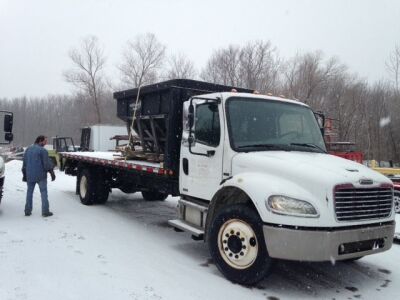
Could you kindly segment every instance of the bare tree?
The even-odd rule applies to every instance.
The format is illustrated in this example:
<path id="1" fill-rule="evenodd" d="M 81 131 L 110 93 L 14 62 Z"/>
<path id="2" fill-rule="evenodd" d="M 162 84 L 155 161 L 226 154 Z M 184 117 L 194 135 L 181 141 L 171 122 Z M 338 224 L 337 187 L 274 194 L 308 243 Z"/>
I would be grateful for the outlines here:
<path id="1" fill-rule="evenodd" d="M 400 45 L 396 45 L 394 51 L 390 54 L 389 59 L 386 63 L 386 66 L 387 70 L 391 76 L 391 80 L 393 81 L 396 92 L 399 93 L 400 91 Z"/>
<path id="2" fill-rule="evenodd" d="M 263 92 L 271 92 L 276 90 L 279 77 L 280 61 L 275 48 L 273 48 L 270 42 L 258 41 L 246 43 L 248 44 L 242 48 L 240 55 L 240 66 L 239 75 L 242 81 L 242 85 L 250 88 L 259 90 Z"/>
<path id="3" fill-rule="evenodd" d="M 72 48 L 69 52 L 69 56 L 75 67 L 64 72 L 64 76 L 66 81 L 72 84 L 79 89 L 80 92 L 87 96 L 92 102 L 95 108 L 97 122 L 101 124 L 100 101 L 100 95 L 105 87 L 105 80 L 103 72 L 106 60 L 103 49 L 99 44 L 98 38 L 94 36 L 88 36 L 83 39 L 79 48 Z"/>
<path id="4" fill-rule="evenodd" d="M 297 55 L 287 63 L 285 74 L 285 89 L 290 96 L 304 101 L 315 108 L 319 106 L 322 99 L 321 94 L 323 95 L 329 84 L 335 77 L 339 76 L 345 72 L 347 68 L 342 64 L 340 64 L 337 58 L 331 58 L 324 63 L 322 51 L 317 51 L 312 53 L 308 53 L 301 55 Z"/>
<path id="5" fill-rule="evenodd" d="M 208 61 L 206 66 L 201 74 L 201 78 L 205 80 L 210 82 L 223 84 L 225 85 L 238 86 L 241 84 L 239 75 L 240 53 L 241 49 L 237 46 L 231 45 L 227 47 L 229 48 L 216 50 Z"/>
<path id="6" fill-rule="evenodd" d="M 400 119 L 399 117 L 400 113 L 400 109 L 398 104 L 400 100 L 400 45 L 396 45 L 394 50 L 390 55 L 388 60 L 385 64 L 388 72 L 390 76 L 390 81 L 393 88 L 393 93 L 388 97 L 389 99 L 388 104 L 391 115 L 391 121 L 388 126 L 389 136 L 394 153 L 393 157 L 398 161 L 400 160 L 400 152 L 397 145 L 400 137 L 397 129 L 400 125 Z"/>
<path id="7" fill-rule="evenodd" d="M 138 87 L 144 84 L 154 82 L 159 76 L 158 72 L 162 65 L 164 60 L 166 47 L 158 41 L 155 35 L 151 33 L 137 36 L 133 41 L 128 41 L 123 53 L 122 63 L 118 67 L 121 73 L 123 83 L 130 87 Z"/>
<path id="8" fill-rule="evenodd" d="M 196 74 L 196 71 L 193 62 L 187 58 L 184 54 L 176 54 L 178 55 L 173 55 L 169 58 L 168 63 L 168 68 L 165 75 L 166 79 L 182 78 L 183 79 L 191 79 L 195 78 Z"/>
<path id="9" fill-rule="evenodd" d="M 259 90 L 264 92 L 276 90 L 279 82 L 279 78 L 280 60 L 275 49 L 270 42 L 257 41 L 248 43 L 242 47 L 231 45 L 226 48 L 215 51 L 209 60 L 204 70 L 202 71 L 201 76 L 204 80 L 227 85 L 240 86 Z"/>

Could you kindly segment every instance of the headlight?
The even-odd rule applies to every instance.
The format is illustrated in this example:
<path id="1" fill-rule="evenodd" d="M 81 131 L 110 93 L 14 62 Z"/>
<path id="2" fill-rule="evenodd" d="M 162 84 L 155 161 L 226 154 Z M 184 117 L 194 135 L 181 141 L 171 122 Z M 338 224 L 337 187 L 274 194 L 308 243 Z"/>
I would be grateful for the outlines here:
<path id="1" fill-rule="evenodd" d="M 274 213 L 286 215 L 296 216 L 303 217 L 319 217 L 319 214 L 313 205 L 306 201 L 296 199 L 285 196 L 279 195 L 274 195 L 269 197 L 266 203 L 267 208 Z"/>

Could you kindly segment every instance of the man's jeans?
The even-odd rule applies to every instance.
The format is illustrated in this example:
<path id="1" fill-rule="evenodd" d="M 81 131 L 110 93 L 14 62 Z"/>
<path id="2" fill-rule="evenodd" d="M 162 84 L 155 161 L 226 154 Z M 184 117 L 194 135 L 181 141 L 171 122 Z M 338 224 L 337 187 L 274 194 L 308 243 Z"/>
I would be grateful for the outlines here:
<path id="1" fill-rule="evenodd" d="M 32 202 L 34 189 L 36 184 L 38 184 L 40 189 L 42 205 L 42 214 L 45 214 L 49 212 L 49 206 L 47 188 L 47 179 L 44 179 L 38 182 L 27 182 L 27 186 L 28 188 L 26 198 L 25 213 L 29 213 L 28 214 L 32 212 Z"/>

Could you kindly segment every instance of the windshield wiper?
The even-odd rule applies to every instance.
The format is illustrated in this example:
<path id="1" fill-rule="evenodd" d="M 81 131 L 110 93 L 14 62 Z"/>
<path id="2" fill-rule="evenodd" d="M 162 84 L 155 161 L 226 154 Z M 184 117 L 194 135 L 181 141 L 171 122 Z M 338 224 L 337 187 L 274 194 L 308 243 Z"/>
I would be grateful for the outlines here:
<path id="1" fill-rule="evenodd" d="M 269 144 L 253 144 L 249 145 L 246 145 L 238 146 L 238 149 L 253 148 L 264 148 L 274 150 L 282 150 L 289 151 L 289 149 L 283 145 Z"/>
<path id="2" fill-rule="evenodd" d="M 297 146 L 301 146 L 311 148 L 317 149 L 324 153 L 326 153 L 328 152 L 317 145 L 312 143 L 290 143 L 290 145 Z"/>

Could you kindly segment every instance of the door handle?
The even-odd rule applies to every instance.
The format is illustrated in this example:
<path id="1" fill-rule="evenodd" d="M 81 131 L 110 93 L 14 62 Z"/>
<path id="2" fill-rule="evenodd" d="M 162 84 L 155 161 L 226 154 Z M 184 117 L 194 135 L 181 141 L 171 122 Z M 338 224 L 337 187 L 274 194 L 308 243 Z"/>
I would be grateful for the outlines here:
<path id="1" fill-rule="evenodd" d="M 215 150 L 208 150 L 207 152 L 207 156 L 210 157 L 214 156 L 215 154 Z"/>

